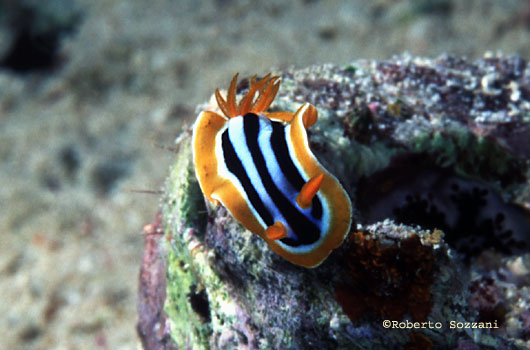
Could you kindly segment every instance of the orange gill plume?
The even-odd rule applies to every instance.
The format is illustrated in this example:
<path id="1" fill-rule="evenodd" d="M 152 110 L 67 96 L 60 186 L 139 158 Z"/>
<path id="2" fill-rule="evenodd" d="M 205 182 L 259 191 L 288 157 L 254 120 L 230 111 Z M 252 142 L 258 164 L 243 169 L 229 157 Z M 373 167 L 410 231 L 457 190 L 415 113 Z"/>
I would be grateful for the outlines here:
<path id="1" fill-rule="evenodd" d="M 219 107 L 225 116 L 231 118 L 244 115 L 248 113 L 258 113 L 266 111 L 274 99 L 278 91 L 280 85 L 279 80 L 280 76 L 275 76 L 271 77 L 271 72 L 257 82 L 255 74 L 251 79 L 249 89 L 248 91 L 238 104 L 236 104 L 236 91 L 238 75 L 238 72 L 233 78 L 229 87 L 226 100 L 222 96 L 218 88 L 216 89 L 215 96 Z M 255 98 L 256 92 L 259 95 Z"/>

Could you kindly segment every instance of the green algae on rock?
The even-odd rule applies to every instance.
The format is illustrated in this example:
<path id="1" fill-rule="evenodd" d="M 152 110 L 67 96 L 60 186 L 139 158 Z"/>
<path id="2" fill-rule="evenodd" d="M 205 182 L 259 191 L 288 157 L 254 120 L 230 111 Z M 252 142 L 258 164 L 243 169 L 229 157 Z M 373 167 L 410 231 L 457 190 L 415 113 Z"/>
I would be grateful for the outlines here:
<path id="1" fill-rule="evenodd" d="M 334 348 L 344 349 L 391 348 L 499 348 L 516 349 L 524 344 L 524 312 L 513 298 L 503 297 L 504 317 L 514 321 L 500 324 L 501 329 L 449 329 L 449 321 L 475 322 L 485 315 L 481 294 L 491 290 L 476 282 L 489 273 L 482 257 L 493 250 L 499 263 L 495 265 L 498 273 L 504 261 L 527 261 L 530 199 L 528 161 L 530 150 L 522 135 L 530 135 L 530 67 L 520 58 L 489 57 L 474 63 L 446 56 L 433 60 L 404 56 L 381 62 L 358 61 L 345 68 L 327 65 L 283 72 L 281 91 L 272 108 L 293 111 L 300 103 L 309 102 L 318 108 L 321 119 L 309 136 L 312 149 L 325 166 L 333 172 L 345 186 L 355 206 L 354 220 L 358 222 L 357 231 L 317 269 L 309 270 L 293 265 L 271 252 L 263 241 L 243 229 L 223 208 L 206 205 L 194 176 L 188 134 L 183 134 L 177 159 L 168 179 L 162 206 L 168 281 L 165 310 L 168 315 L 172 338 L 179 348 L 204 349 L 263 349 Z M 381 322 L 387 318 L 397 322 L 438 322 L 443 326 L 415 329 L 384 329 Z M 512 283 L 520 296 L 529 294 L 523 278 L 514 273 L 511 281 L 501 281 L 503 275 L 495 273 L 499 283 Z M 478 209 L 471 216 L 459 202 Z M 454 232 L 464 232 L 464 237 L 450 236 Z"/>

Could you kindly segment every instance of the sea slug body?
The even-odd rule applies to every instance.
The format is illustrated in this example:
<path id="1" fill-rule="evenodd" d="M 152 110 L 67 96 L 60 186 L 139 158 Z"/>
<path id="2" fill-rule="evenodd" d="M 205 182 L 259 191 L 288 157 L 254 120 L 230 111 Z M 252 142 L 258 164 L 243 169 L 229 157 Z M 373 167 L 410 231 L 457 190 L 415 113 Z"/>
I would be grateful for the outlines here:
<path id="1" fill-rule="evenodd" d="M 221 203 L 247 229 L 263 238 L 272 250 L 292 263 L 306 267 L 316 267 L 344 240 L 351 227 L 351 203 L 348 195 L 336 178 L 321 165 L 310 150 L 306 129 L 317 122 L 317 109 L 308 103 L 301 106 L 296 113 L 282 112 L 265 112 L 273 101 L 279 88 L 279 77 L 265 76 L 262 80 L 251 79 L 249 90 L 236 105 L 237 73 L 232 81 L 225 100 L 217 89 L 215 94 L 219 107 L 225 116 L 212 111 L 201 112 L 195 123 L 193 133 L 193 150 L 196 175 L 204 195 L 215 204 Z"/>

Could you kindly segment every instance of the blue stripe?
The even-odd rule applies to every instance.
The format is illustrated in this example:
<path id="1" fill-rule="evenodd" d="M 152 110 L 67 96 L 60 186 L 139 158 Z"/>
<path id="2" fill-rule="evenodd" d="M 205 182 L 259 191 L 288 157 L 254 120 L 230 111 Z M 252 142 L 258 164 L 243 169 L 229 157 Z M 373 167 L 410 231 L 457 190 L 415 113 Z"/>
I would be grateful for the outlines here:
<path id="1" fill-rule="evenodd" d="M 267 208 L 266 208 L 251 182 L 240 160 L 237 155 L 231 142 L 230 141 L 227 128 L 222 135 L 222 144 L 224 163 L 229 171 L 236 176 L 244 190 L 252 206 L 268 227 L 274 223 L 272 215 Z"/>
<path id="2" fill-rule="evenodd" d="M 302 177 L 299 171 L 296 167 L 292 159 L 288 149 L 285 130 L 285 126 L 281 123 L 272 121 L 272 125 L 273 131 L 270 143 L 275 155 L 277 163 L 280 167 L 282 172 L 298 195 L 306 181 Z M 313 199 L 311 207 L 311 216 L 317 220 L 321 220 L 322 216 L 322 204 L 319 197 L 316 195 Z"/>

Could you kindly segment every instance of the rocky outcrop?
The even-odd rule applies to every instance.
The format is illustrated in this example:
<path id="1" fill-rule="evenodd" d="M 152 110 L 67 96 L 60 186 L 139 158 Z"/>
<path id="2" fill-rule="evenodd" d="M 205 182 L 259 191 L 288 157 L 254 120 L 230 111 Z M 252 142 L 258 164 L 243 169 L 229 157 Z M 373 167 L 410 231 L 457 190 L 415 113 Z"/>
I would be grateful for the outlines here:
<path id="1" fill-rule="evenodd" d="M 293 265 L 268 249 L 267 244 L 237 223 L 224 208 L 206 204 L 194 175 L 189 132 L 181 135 L 175 164 L 171 170 L 162 199 L 161 219 L 146 230 L 146 248 L 140 286 L 140 332 L 146 349 L 190 348 L 195 349 L 292 349 L 310 348 L 357 349 L 381 348 L 394 349 L 516 349 L 526 347 L 529 329 L 528 314 L 530 263 L 530 185 L 529 179 L 530 135 L 530 64 L 518 57 L 489 57 L 473 62 L 446 56 L 434 60 L 404 56 L 385 61 L 357 61 L 345 67 L 326 65 L 281 72 L 282 86 L 271 110 L 293 111 L 307 101 L 318 108 L 319 120 L 310 130 L 309 139 L 316 156 L 342 183 L 354 202 L 354 223 L 346 241 L 318 268 L 307 269 Z M 241 93 L 249 86 L 244 81 L 237 88 Z M 214 102 L 199 108 L 216 109 Z"/>

